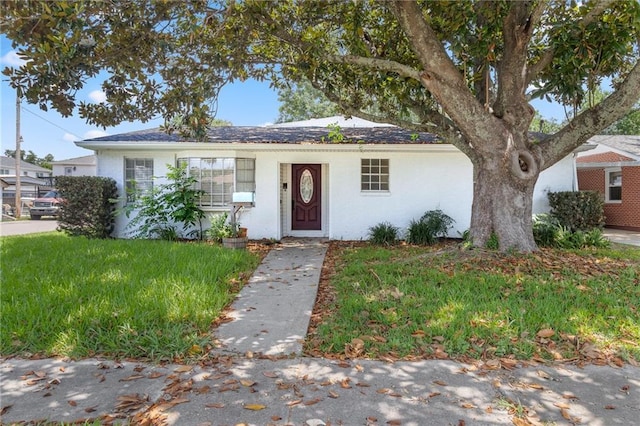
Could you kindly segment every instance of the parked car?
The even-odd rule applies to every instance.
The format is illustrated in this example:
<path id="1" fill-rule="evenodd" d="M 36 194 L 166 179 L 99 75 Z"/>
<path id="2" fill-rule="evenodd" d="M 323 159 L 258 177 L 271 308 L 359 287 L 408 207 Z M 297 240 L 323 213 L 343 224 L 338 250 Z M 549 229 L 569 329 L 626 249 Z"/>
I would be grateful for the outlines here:
<path id="1" fill-rule="evenodd" d="M 59 216 L 60 212 L 60 207 L 63 200 L 60 196 L 59 192 L 55 190 L 50 190 L 43 197 L 39 197 L 34 200 L 30 210 L 30 218 L 33 220 L 39 220 L 43 216 Z"/>

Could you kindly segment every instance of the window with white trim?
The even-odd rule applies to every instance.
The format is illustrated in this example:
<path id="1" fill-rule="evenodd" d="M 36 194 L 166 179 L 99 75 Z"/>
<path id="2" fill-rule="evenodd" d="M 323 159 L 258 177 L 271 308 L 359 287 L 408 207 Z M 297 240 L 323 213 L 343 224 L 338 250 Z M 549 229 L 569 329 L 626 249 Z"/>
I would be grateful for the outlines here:
<path id="1" fill-rule="evenodd" d="M 137 158 L 125 158 L 125 180 L 126 200 L 128 204 L 134 202 L 142 196 L 150 193 L 153 187 L 153 159 Z"/>
<path id="2" fill-rule="evenodd" d="M 200 207 L 220 207 L 227 206 L 232 200 L 232 192 L 255 192 L 255 159 L 241 158 L 205 158 L 191 157 L 178 159 L 178 166 L 186 165 L 187 174 L 191 177 L 195 177 L 197 181 L 196 188 L 205 191 L 200 202 Z"/>
<path id="3" fill-rule="evenodd" d="M 389 191 L 389 159 L 361 159 L 361 191 Z"/>
<path id="4" fill-rule="evenodd" d="M 605 201 L 608 202 L 622 202 L 622 172 L 620 168 L 614 168 L 612 169 L 605 169 L 605 188 L 606 192 Z"/>

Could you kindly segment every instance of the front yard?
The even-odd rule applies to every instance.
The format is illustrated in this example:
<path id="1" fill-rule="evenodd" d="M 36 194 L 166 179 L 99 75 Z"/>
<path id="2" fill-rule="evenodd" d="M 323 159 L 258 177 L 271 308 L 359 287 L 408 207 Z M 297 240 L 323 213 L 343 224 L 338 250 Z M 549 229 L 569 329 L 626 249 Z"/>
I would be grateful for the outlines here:
<path id="1" fill-rule="evenodd" d="M 462 250 L 454 243 L 425 247 L 402 245 L 388 248 L 353 242 L 332 242 L 326 259 L 321 286 L 305 348 L 308 355 L 338 358 L 419 359 L 430 358 L 467 360 L 476 359 L 494 360 L 510 366 L 516 360 L 560 361 L 606 363 L 637 363 L 640 359 L 640 249 L 617 245 L 610 249 L 573 251 L 544 249 L 534 255 L 506 255 L 484 250 Z M 204 358 L 213 344 L 211 329 L 260 261 L 260 252 L 224 249 L 210 244 L 136 240 L 91 240 L 54 234 L 1 238 L 2 279 L 0 337 L 0 356 L 120 357 L 154 361 L 193 362 Z"/>
<path id="2" fill-rule="evenodd" d="M 517 360 L 548 360 L 621 364 L 640 362 L 640 249 L 617 245 L 610 249 L 572 251 L 547 249 L 531 255 L 506 255 L 484 250 L 462 250 L 455 244 L 421 247 L 403 245 L 390 248 L 375 247 L 365 243 L 343 243 L 333 242 L 325 263 L 325 273 L 307 341 L 307 353 L 318 356 L 422 359 L 422 358 L 491 359 L 510 364 Z"/>
<path id="3" fill-rule="evenodd" d="M 0 355 L 41 356 L 60 355 L 74 357 L 104 356 L 176 361 L 201 356 L 212 343 L 210 333 L 211 326 L 258 264 L 260 257 L 248 251 L 223 249 L 213 245 L 136 240 L 91 240 L 51 233 L 46 235 L 3 237 L 1 242 L 2 276 L 0 342 Z"/>

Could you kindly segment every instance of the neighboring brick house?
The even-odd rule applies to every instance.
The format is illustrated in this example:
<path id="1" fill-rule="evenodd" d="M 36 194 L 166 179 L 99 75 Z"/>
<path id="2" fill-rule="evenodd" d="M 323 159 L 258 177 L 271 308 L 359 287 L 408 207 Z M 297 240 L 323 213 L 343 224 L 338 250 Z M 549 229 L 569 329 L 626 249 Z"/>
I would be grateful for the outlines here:
<path id="1" fill-rule="evenodd" d="M 596 149 L 580 155 L 577 160 L 577 167 L 578 185 L 580 190 L 594 190 L 602 193 L 605 202 L 604 211 L 606 218 L 606 226 L 614 228 L 640 231 L 640 135 L 599 135 L 590 139 L 588 143 L 599 145 Z"/>

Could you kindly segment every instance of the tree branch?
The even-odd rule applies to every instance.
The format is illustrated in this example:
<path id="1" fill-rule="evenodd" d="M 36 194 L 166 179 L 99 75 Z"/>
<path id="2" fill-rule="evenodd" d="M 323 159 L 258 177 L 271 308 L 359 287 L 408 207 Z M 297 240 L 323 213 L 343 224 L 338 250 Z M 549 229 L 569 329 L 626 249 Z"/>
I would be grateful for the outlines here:
<path id="1" fill-rule="evenodd" d="M 638 61 L 626 77 L 617 90 L 597 105 L 583 112 L 576 117 L 557 133 L 540 144 L 541 152 L 544 163 L 542 169 L 549 167 L 570 153 L 600 131 L 626 115 L 640 99 L 640 61 Z"/>
<path id="2" fill-rule="evenodd" d="M 328 62 L 340 64 L 354 65 L 370 69 L 374 69 L 382 71 L 394 72 L 404 77 L 411 78 L 420 81 L 420 73 L 415 69 L 395 61 L 376 58 L 371 58 L 352 55 L 330 55 L 325 57 Z"/>
<path id="3" fill-rule="evenodd" d="M 543 52 L 543 53 L 538 61 L 530 66 L 525 81 L 527 85 L 537 78 L 540 73 L 550 65 L 554 58 L 556 51 L 551 47 Z M 617 0 L 599 0 L 580 22 L 580 26 L 583 28 L 596 21 L 605 10 L 613 4 Z M 540 2 L 540 6 L 544 5 L 546 6 L 545 2 Z"/>
<path id="4" fill-rule="evenodd" d="M 531 36 L 534 30 L 539 24 L 541 20 L 548 3 L 547 1 L 539 1 L 533 9 L 530 16 L 530 20 Z"/>
<path id="5" fill-rule="evenodd" d="M 424 18 L 421 8 L 416 2 L 399 0 L 389 4 L 390 9 L 395 16 L 408 39 L 417 57 L 424 69 L 420 74 L 420 82 L 432 95 L 443 108 L 447 115 L 455 122 L 466 139 L 471 140 L 486 140 L 489 145 L 496 143 L 495 138 L 490 137 L 502 124 L 477 100 L 466 84 L 462 75 L 448 55 L 442 43 L 435 32 Z"/>
<path id="6" fill-rule="evenodd" d="M 524 131 L 528 128 L 534 113 L 533 109 L 528 105 L 525 96 L 526 85 L 525 80 L 527 57 L 527 50 L 533 30 L 531 21 L 532 11 L 531 13 L 532 3 L 523 1 L 510 2 L 509 12 L 504 21 L 503 31 L 504 49 L 503 56 L 498 65 L 498 91 L 496 100 L 494 104 L 494 114 L 504 120 L 519 131 Z"/>

